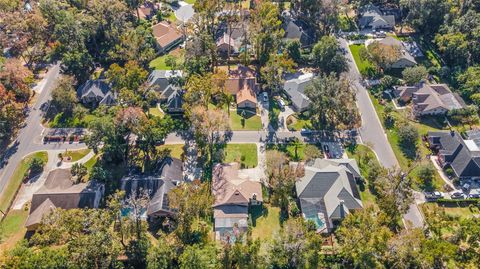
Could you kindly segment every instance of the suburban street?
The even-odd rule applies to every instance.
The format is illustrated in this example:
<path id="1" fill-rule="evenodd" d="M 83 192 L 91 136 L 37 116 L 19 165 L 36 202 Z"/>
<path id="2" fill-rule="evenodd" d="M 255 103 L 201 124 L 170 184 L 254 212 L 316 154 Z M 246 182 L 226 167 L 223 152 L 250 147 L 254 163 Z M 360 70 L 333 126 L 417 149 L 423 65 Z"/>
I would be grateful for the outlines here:
<path id="1" fill-rule="evenodd" d="M 34 140 L 39 137 L 43 130 L 43 126 L 41 124 L 42 114 L 45 106 L 51 97 L 51 92 L 59 75 L 61 65 L 57 64 L 52 66 L 43 79 L 36 88 L 36 102 L 32 107 L 26 120 L 25 125 L 19 132 L 16 141 L 10 145 L 5 154 L 4 160 L 6 163 L 0 169 L 0 192 L 1 192 L 14 172 L 17 165 L 23 157 L 33 152 L 47 150 L 57 150 L 81 148 L 86 146 L 79 144 L 71 144 L 65 143 L 59 144 L 55 143 L 43 145 Z"/>
<path id="2" fill-rule="evenodd" d="M 362 79 L 361 75 L 358 70 L 346 40 L 342 38 L 338 38 L 341 47 L 345 49 L 348 52 L 346 56 L 349 64 L 349 73 L 348 75 L 353 85 L 356 89 L 357 95 L 357 104 L 361 117 L 361 128 L 359 128 L 360 137 L 363 143 L 371 146 L 381 164 L 387 168 L 392 168 L 399 167 L 398 162 L 387 138 L 385 132 L 371 100 L 367 90 L 361 83 Z M 421 193 L 414 192 L 414 201 L 410 206 L 408 212 L 402 217 L 406 227 L 423 227 L 424 220 L 417 204 L 423 202 Z"/>
<path id="3" fill-rule="evenodd" d="M 357 103 L 361 117 L 361 127 L 359 130 L 362 142 L 372 147 L 382 165 L 387 168 L 399 167 L 398 162 L 388 141 L 385 133 L 366 88 L 361 83 L 362 78 L 357 68 L 352 55 L 350 52 L 347 41 L 342 38 L 338 38 L 339 42 L 342 48 L 349 52 L 346 55 L 349 65 L 349 70 L 348 77 L 350 78 L 353 85 L 357 91 Z"/>

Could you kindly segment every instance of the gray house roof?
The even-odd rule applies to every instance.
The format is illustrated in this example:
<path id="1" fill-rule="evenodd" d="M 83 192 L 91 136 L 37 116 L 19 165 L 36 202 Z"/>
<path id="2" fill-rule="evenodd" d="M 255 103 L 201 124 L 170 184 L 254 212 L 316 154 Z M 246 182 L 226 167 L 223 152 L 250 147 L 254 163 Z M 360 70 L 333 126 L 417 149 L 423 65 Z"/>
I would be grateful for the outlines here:
<path id="1" fill-rule="evenodd" d="M 161 95 L 161 103 L 165 104 L 168 112 L 178 112 L 182 110 L 183 100 L 183 91 L 180 86 L 175 85 L 174 80 L 180 78 L 182 75 L 182 71 L 178 70 L 155 70 L 150 73 L 147 82 L 150 88 L 160 93 Z"/>
<path id="2" fill-rule="evenodd" d="M 183 164 L 180 159 L 172 158 L 166 158 L 162 163 L 159 174 L 154 176 L 149 176 L 135 175 L 128 177 L 122 178 L 121 183 L 121 189 L 125 191 L 127 197 L 140 194 L 142 191 L 146 191 L 149 195 L 150 199 L 146 212 L 148 216 L 155 215 L 163 215 L 171 213 L 168 202 L 168 194 L 170 190 L 177 186 L 178 183 L 183 182 Z"/>
<path id="3" fill-rule="evenodd" d="M 306 87 L 311 84 L 313 78 L 313 74 L 305 74 L 296 78 L 288 80 L 284 83 L 284 90 L 293 103 L 294 107 L 298 112 L 302 112 L 306 110 L 310 105 L 310 101 L 308 97 L 304 93 Z"/>
<path id="4" fill-rule="evenodd" d="M 312 45 L 315 41 L 314 36 L 315 38 L 315 31 L 306 24 L 299 20 L 288 19 L 283 25 L 284 33 L 285 31 L 284 38 L 286 40 L 299 40 L 303 48 Z"/>
<path id="5" fill-rule="evenodd" d="M 351 210 L 360 209 L 363 207 L 355 181 L 355 174 L 358 174 L 358 166 L 354 164 L 355 160 L 337 160 L 317 159 L 305 166 L 305 175 L 296 184 L 296 190 L 304 216 L 308 218 L 320 214 L 326 221 L 326 225 L 328 229 L 332 229 L 332 220 L 337 219 L 341 219 L 347 215 Z"/>
<path id="6" fill-rule="evenodd" d="M 437 146 L 439 150 L 438 154 L 442 156 L 444 160 L 453 170 L 457 177 L 462 178 L 480 177 L 480 152 L 477 146 L 468 146 L 476 143 L 472 140 L 464 140 L 458 132 L 429 132 L 428 134 L 429 140 L 432 145 Z"/>
<path id="7" fill-rule="evenodd" d="M 388 27 L 386 28 L 394 28 L 395 24 L 395 15 L 384 15 L 382 11 L 374 5 L 370 4 L 365 6 L 363 6 L 360 10 L 359 28 L 366 28 L 368 27 L 377 28 L 376 25 L 383 25 Z"/>
<path id="8" fill-rule="evenodd" d="M 107 80 L 103 79 L 99 79 L 95 80 L 88 80 L 78 88 L 77 93 L 78 97 L 85 103 L 103 104 L 108 105 L 112 105 L 116 103 L 116 98 L 115 94 L 111 91 L 111 87 Z"/>
<path id="9" fill-rule="evenodd" d="M 85 183 L 74 184 L 70 169 L 55 169 L 49 173 L 43 186 L 38 191 L 33 194 L 30 209 L 30 213 L 26 223 L 26 227 L 40 223 L 43 216 L 54 208 L 70 209 L 77 208 L 96 208 L 103 193 L 104 189 L 103 185 L 92 181 Z"/>
<path id="10" fill-rule="evenodd" d="M 399 48 L 400 50 L 400 56 L 399 60 L 403 60 L 413 63 L 411 64 L 415 64 L 417 63 L 415 59 L 406 49 L 404 45 L 401 41 L 394 38 L 390 36 L 388 36 L 378 41 L 381 44 L 389 46 L 394 46 Z"/>

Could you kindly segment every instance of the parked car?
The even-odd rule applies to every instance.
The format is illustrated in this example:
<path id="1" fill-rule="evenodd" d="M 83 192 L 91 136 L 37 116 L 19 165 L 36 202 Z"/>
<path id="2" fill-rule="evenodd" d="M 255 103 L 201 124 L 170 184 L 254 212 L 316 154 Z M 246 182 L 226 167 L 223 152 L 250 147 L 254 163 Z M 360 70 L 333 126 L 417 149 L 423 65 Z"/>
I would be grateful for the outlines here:
<path id="1" fill-rule="evenodd" d="M 312 133 L 313 132 L 309 129 L 302 128 L 300 132 L 302 135 L 307 135 Z"/>
<path id="2" fill-rule="evenodd" d="M 435 201 L 435 200 L 443 198 L 443 194 L 441 192 L 435 191 L 433 192 L 425 192 L 425 197 L 427 201 Z"/>
<path id="3" fill-rule="evenodd" d="M 451 194 L 451 198 L 454 199 L 464 199 L 464 197 L 465 197 L 463 193 L 458 191 L 459 192 L 455 192 Z"/>
<path id="4" fill-rule="evenodd" d="M 267 92 L 263 92 L 263 102 L 267 103 L 268 101 L 268 93 Z"/>
<path id="5" fill-rule="evenodd" d="M 283 98 L 282 100 L 281 98 L 277 100 L 277 102 L 281 111 L 284 111 L 285 109 L 285 101 L 284 103 Z"/>
<path id="6" fill-rule="evenodd" d="M 324 152 L 328 154 L 330 151 L 328 145 L 323 145 L 323 148 Z"/>
<path id="7" fill-rule="evenodd" d="M 468 198 L 471 199 L 476 199 L 480 198 L 480 193 L 472 193 L 468 195 Z"/>

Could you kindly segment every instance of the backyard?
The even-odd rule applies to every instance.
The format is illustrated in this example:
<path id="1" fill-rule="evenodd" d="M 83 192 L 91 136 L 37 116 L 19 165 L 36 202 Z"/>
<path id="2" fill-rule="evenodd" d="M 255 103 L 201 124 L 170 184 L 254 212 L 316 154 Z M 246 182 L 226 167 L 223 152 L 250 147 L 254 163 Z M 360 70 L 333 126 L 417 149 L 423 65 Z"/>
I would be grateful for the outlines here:
<path id="1" fill-rule="evenodd" d="M 241 168 L 253 168 L 257 166 L 258 162 L 257 148 L 256 144 L 227 144 L 224 151 L 224 162 L 227 163 L 233 162 L 237 162 L 241 164 Z"/>
<path id="2" fill-rule="evenodd" d="M 164 61 L 167 59 L 168 55 L 170 55 L 174 56 L 176 60 L 176 64 L 179 65 L 183 64 L 185 51 L 182 49 L 176 49 L 165 55 L 162 55 L 154 59 L 149 63 L 149 67 L 152 69 L 159 70 L 171 70 L 172 68 L 173 67 L 166 65 L 168 64 Z"/>
<path id="3" fill-rule="evenodd" d="M 258 206 L 253 209 L 251 213 L 253 226 L 252 233 L 252 237 L 255 239 L 259 239 L 263 241 L 269 240 L 273 239 L 274 235 L 280 231 L 280 208 L 276 207 L 266 204 L 264 204 L 263 207 Z"/>
<path id="4" fill-rule="evenodd" d="M 26 230 L 24 224 L 28 216 L 29 211 L 27 209 L 23 209 L 19 210 L 10 210 L 4 220 L 0 224 L 0 231 L 2 232 L 2 236 L 0 239 L 0 254 L 2 250 L 9 249 L 15 245 L 19 241 L 24 237 Z"/>

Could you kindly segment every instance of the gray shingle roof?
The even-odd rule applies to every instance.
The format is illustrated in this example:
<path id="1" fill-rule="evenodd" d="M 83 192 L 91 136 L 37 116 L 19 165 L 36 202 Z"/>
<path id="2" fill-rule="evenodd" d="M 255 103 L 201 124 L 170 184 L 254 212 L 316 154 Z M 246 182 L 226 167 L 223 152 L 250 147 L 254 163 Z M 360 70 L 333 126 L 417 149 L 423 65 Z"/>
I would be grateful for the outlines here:
<path id="1" fill-rule="evenodd" d="M 355 175 L 358 171 L 352 172 L 348 166 L 354 171 L 358 166 L 352 164 L 354 160 L 335 161 L 324 159 L 317 159 L 305 166 L 305 175 L 296 184 L 296 191 L 302 207 L 302 211 L 305 215 L 312 214 L 311 210 L 318 210 L 317 213 L 322 213 L 329 223 L 333 219 L 343 218 L 351 210 L 359 209 L 363 207 L 355 182 Z"/>
<path id="2" fill-rule="evenodd" d="M 284 89 L 286 93 L 291 100 L 295 108 L 300 112 L 302 112 L 308 108 L 310 104 L 310 100 L 304 93 L 306 87 L 311 84 L 313 79 L 313 75 L 307 74 L 293 79 L 287 80 L 284 85 Z"/>
<path id="3" fill-rule="evenodd" d="M 183 181 L 183 164 L 180 159 L 172 158 L 166 158 L 162 163 L 159 173 L 159 175 L 153 176 L 146 176 L 138 175 L 122 178 L 121 183 L 121 189 L 125 191 L 126 197 L 130 197 L 132 195 L 138 195 L 142 191 L 146 191 L 150 198 L 147 208 L 147 215 L 158 214 L 166 214 L 171 213 L 168 202 L 168 194 L 170 190 L 176 187 L 178 183 Z"/>
<path id="4" fill-rule="evenodd" d="M 373 26 L 377 24 L 382 25 L 388 25 L 389 28 L 393 28 L 395 25 L 395 17 L 392 15 L 384 15 L 380 9 L 374 5 L 369 4 L 362 7 L 359 11 L 361 15 L 360 19 L 359 20 L 359 24 L 360 28 L 364 28 Z"/>
<path id="5" fill-rule="evenodd" d="M 98 79 L 96 80 L 88 80 L 78 88 L 77 93 L 78 97 L 84 102 L 86 103 L 105 104 L 109 105 L 115 103 L 116 96 L 111 91 L 111 87 L 107 80 L 103 79 Z"/>

